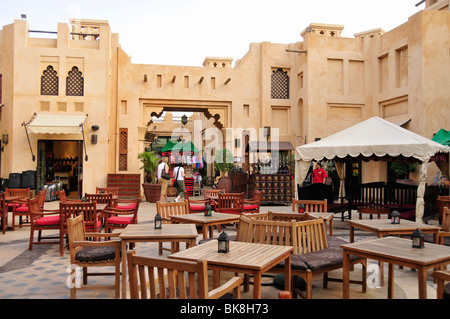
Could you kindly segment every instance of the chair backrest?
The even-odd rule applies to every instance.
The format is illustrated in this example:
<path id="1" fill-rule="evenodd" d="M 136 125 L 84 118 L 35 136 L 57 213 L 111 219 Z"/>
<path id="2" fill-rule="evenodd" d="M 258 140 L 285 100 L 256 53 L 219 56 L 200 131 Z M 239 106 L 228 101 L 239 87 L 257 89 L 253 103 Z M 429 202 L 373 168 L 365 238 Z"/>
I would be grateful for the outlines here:
<path id="1" fill-rule="evenodd" d="M 106 187 L 104 188 L 100 187 L 96 187 L 96 194 L 110 193 L 116 196 L 120 195 L 119 194 L 119 187 Z"/>
<path id="2" fill-rule="evenodd" d="M 5 196 L 5 192 L 1 193 L 0 194 L 0 212 L 2 212 L 7 209 L 6 199 Z"/>
<path id="3" fill-rule="evenodd" d="M 448 232 L 450 232 L 450 206 L 446 206 L 448 207 L 444 207 L 442 218 L 442 225 L 443 231 Z"/>
<path id="4" fill-rule="evenodd" d="M 304 203 L 305 208 L 304 212 L 327 212 L 327 199 L 321 200 L 301 200 L 293 199 L 292 202 L 292 211 L 294 212 L 298 212 L 298 205 L 300 205 L 300 203 Z"/>
<path id="5" fill-rule="evenodd" d="M 16 189 L 6 188 L 5 191 L 6 196 L 18 196 L 22 198 L 29 198 L 30 196 L 30 188 L 22 189 Z"/>
<path id="6" fill-rule="evenodd" d="M 219 195 L 220 192 L 225 193 L 225 189 L 205 189 L 204 193 L 204 197 L 207 198 L 214 199 L 218 199 Z"/>
<path id="7" fill-rule="evenodd" d="M 77 241 L 84 241 L 85 239 L 85 230 L 84 219 L 83 214 L 78 215 L 80 216 L 69 218 L 67 220 L 67 228 L 68 236 L 69 248 L 71 259 L 71 260 L 75 260 L 75 256 L 78 251 L 83 247 L 79 246 L 75 248 L 74 247 L 73 243 Z"/>
<path id="8" fill-rule="evenodd" d="M 37 196 L 37 201 L 40 208 L 43 209 L 45 204 L 46 193 L 46 189 L 39 191 L 38 195 Z"/>
<path id="9" fill-rule="evenodd" d="M 111 193 L 101 193 L 99 194 L 85 193 L 85 197 L 88 202 L 95 202 L 99 204 L 102 203 L 102 204 L 106 204 L 109 206 L 111 206 L 112 198 L 113 194 Z"/>
<path id="10" fill-rule="evenodd" d="M 258 220 L 269 220 L 269 213 L 267 212 L 262 212 L 258 213 L 244 213 L 241 215 L 251 219 Z"/>
<path id="11" fill-rule="evenodd" d="M 304 254 L 319 251 L 328 248 L 326 233 L 325 221 L 322 218 L 318 219 L 296 222 L 295 225 L 295 229 L 294 233 L 296 237 L 294 242 L 295 242 L 293 254 Z"/>
<path id="12" fill-rule="evenodd" d="M 59 196 L 60 202 L 67 202 L 67 198 L 65 190 L 60 190 L 59 192 L 58 190 L 58 194 Z"/>
<path id="13" fill-rule="evenodd" d="M 130 292 L 131 299 L 170 299 L 174 298 L 185 299 L 204 299 L 208 298 L 208 279 L 207 264 L 206 260 L 199 260 L 196 262 L 174 260 L 158 257 L 143 257 L 133 255 L 133 252 L 127 252 L 127 267 L 129 272 Z M 150 279 L 146 283 L 146 278 Z"/>
<path id="14" fill-rule="evenodd" d="M 295 225 L 295 221 L 286 222 L 284 221 L 258 220 L 251 220 L 247 236 L 246 241 L 256 243 L 289 246 L 295 246 L 295 242 L 296 238 L 294 234 Z"/>
<path id="15" fill-rule="evenodd" d="M 444 208 L 446 207 L 450 207 L 450 196 L 441 196 L 439 195 L 436 201 L 437 201 L 438 208 L 439 212 L 439 215 L 443 217 L 441 218 L 444 218 Z M 442 222 L 443 224 L 443 219 Z"/>
<path id="16" fill-rule="evenodd" d="M 262 199 L 262 191 L 258 190 L 256 190 L 254 191 L 254 195 L 252 199 L 252 200 L 257 201 L 261 201 Z"/>
<path id="17" fill-rule="evenodd" d="M 84 215 L 84 222 L 86 226 L 92 226 L 95 233 L 97 230 L 97 226 L 98 216 L 96 206 L 96 202 L 68 202 L 60 202 L 60 211 L 62 218 L 63 224 L 66 224 L 68 219 L 77 217 L 80 215 Z"/>
<path id="18" fill-rule="evenodd" d="M 163 203 L 158 201 L 157 204 L 157 213 L 162 217 L 163 221 L 163 223 L 170 223 L 170 216 L 177 215 L 181 215 L 188 214 L 189 212 L 189 205 L 188 201 L 184 201 L 172 203 Z"/>
<path id="19" fill-rule="evenodd" d="M 34 213 L 39 213 L 41 212 L 43 207 L 41 207 L 39 203 L 39 199 L 37 198 L 28 198 L 27 201 L 27 205 L 29 209 L 31 215 Z M 45 199 L 45 195 L 44 193 L 44 197 Z"/>
<path id="20" fill-rule="evenodd" d="M 236 213 L 238 214 L 242 213 L 243 209 L 244 199 L 244 193 L 219 193 L 219 196 L 217 202 L 217 206 L 218 212 Z"/>
<path id="21" fill-rule="evenodd" d="M 298 221 L 303 221 L 305 220 L 316 219 L 306 213 L 301 214 L 293 212 L 286 213 L 278 212 L 268 212 L 268 218 L 269 220 L 278 221 L 293 221 L 291 220 Z"/>

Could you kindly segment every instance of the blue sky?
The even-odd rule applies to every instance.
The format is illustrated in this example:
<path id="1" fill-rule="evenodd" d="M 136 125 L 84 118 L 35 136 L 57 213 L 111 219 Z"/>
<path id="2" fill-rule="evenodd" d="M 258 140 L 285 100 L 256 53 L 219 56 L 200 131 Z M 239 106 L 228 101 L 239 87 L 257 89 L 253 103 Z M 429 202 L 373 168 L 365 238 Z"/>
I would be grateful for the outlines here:
<path id="1" fill-rule="evenodd" d="M 125 0 L 94 0 L 51 1 L 45 0 L 0 0 L 0 27 L 13 23 L 14 19 L 21 19 L 21 14 L 26 14 L 30 30 L 57 31 L 57 23 L 68 23 L 70 18 L 78 18 L 108 20 L 113 33 L 119 33 L 119 42 L 127 54 L 132 56 L 132 63 L 201 66 L 205 56 L 231 57 L 235 60 L 242 58 L 247 52 L 251 42 L 294 43 L 303 40 L 299 34 L 311 23 L 344 24 L 343 37 L 352 37 L 356 33 L 378 28 L 388 31 L 404 23 L 412 15 L 423 9 L 425 5 L 415 6 L 420 0 L 323 0 L 319 1 L 303 0 L 223 0 Z"/>

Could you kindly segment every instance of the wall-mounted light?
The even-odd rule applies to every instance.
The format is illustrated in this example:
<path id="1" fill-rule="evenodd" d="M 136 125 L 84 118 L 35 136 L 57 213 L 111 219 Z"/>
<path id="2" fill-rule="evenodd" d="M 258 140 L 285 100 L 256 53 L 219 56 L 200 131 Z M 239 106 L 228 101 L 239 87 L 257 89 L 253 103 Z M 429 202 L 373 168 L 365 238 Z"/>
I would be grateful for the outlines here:
<path id="1" fill-rule="evenodd" d="M 8 144 L 8 134 L 3 134 L 2 137 L 2 143 L 4 144 Z"/>
<path id="2" fill-rule="evenodd" d="M 92 134 L 91 137 L 91 143 L 93 144 L 97 144 L 98 139 L 98 135 L 96 134 Z"/>
<path id="3" fill-rule="evenodd" d="M 188 120 L 187 116 L 184 114 L 181 119 L 181 123 L 184 125 L 188 124 L 187 123 L 187 119 Z"/>
<path id="4" fill-rule="evenodd" d="M 93 131 L 97 131 L 99 128 L 99 126 L 97 125 L 92 125 L 91 128 Z"/>

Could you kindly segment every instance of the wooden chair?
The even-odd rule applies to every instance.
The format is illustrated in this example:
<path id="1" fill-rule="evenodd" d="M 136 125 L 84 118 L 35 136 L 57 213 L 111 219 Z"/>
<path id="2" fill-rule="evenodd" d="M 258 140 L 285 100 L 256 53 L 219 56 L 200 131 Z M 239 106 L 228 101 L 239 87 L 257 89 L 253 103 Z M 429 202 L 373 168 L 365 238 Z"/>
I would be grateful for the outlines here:
<path id="1" fill-rule="evenodd" d="M 169 216 L 180 215 L 189 214 L 189 205 L 188 201 L 184 201 L 172 203 L 164 203 L 157 201 L 157 213 L 161 216 L 163 224 L 168 224 L 173 223 Z M 171 243 L 171 249 L 165 248 L 163 247 L 163 243 L 159 241 L 159 255 L 162 255 L 163 250 L 174 251 L 174 247 L 175 243 Z"/>
<path id="2" fill-rule="evenodd" d="M 303 297 L 308 299 L 312 299 L 312 286 L 315 275 L 323 274 L 323 287 L 327 288 L 328 281 L 342 281 L 342 279 L 328 278 L 328 272 L 338 269 L 343 268 L 343 254 L 341 245 L 346 243 L 345 241 L 334 237 L 327 237 L 326 233 L 325 220 L 320 219 L 296 222 L 294 233 L 296 237 L 293 241 L 294 245 L 293 257 L 291 259 L 291 269 L 293 276 L 300 276 L 306 281 L 306 293 L 305 297 L 299 290 L 294 289 L 294 298 L 298 294 Z M 350 281 L 354 283 L 362 284 L 363 292 L 366 292 L 366 259 L 354 256 L 350 258 L 350 265 L 353 266 L 358 263 L 363 264 L 362 277 L 362 281 Z M 297 286 L 293 283 L 293 287 Z"/>
<path id="3" fill-rule="evenodd" d="M 59 198 L 60 202 L 63 202 L 64 203 L 68 201 L 73 202 L 81 202 L 81 200 L 79 199 L 68 199 L 66 195 L 66 192 L 63 190 L 59 191 L 57 191 L 58 193 Z"/>
<path id="4" fill-rule="evenodd" d="M 16 189 L 6 188 L 5 191 L 5 196 L 6 198 L 13 197 L 18 197 L 18 200 L 9 202 L 8 205 L 8 211 L 12 212 L 13 208 L 14 205 L 19 206 L 24 203 L 19 202 L 17 202 L 21 200 L 24 202 L 26 201 L 26 198 L 30 198 L 30 188 L 22 189 Z"/>
<path id="5" fill-rule="evenodd" d="M 127 253 L 128 271 L 129 269 L 130 294 L 132 299 L 167 299 L 171 298 L 188 299 L 217 299 L 225 295 L 230 292 L 233 292 L 234 297 L 240 299 L 240 286 L 242 283 L 242 278 L 238 277 L 234 277 L 221 286 L 209 292 L 207 260 L 199 260 L 195 262 L 176 260 L 158 257 L 146 257 L 136 256 L 134 251 Z M 148 283 L 146 279 L 147 275 L 149 278 Z"/>
<path id="6" fill-rule="evenodd" d="M 437 299 L 450 299 L 450 283 L 445 284 L 446 282 L 450 282 L 450 271 L 446 270 L 447 271 L 434 271 L 432 274 L 433 278 L 434 278 L 437 285 L 436 294 L 437 292 Z"/>
<path id="7" fill-rule="evenodd" d="M 437 242 L 442 245 L 449 245 L 448 239 L 449 241 L 450 239 L 450 207 L 445 207 L 443 208 L 442 221 L 442 231 L 437 232 Z"/>
<path id="8" fill-rule="evenodd" d="M 248 227 L 247 240 L 256 243 L 277 245 L 290 246 L 295 246 L 294 240 L 297 240 L 293 233 L 295 226 L 296 221 L 284 221 L 262 220 L 251 220 L 250 226 Z"/>
<path id="9" fill-rule="evenodd" d="M 305 208 L 304 212 L 327 212 L 327 199 L 321 200 L 299 200 L 293 199 L 292 202 L 292 211 L 294 212 L 298 212 L 298 207 L 300 203 L 304 204 Z"/>
<path id="10" fill-rule="evenodd" d="M 64 203 L 60 201 L 60 217 L 61 221 L 60 225 L 61 229 L 61 250 L 60 254 L 63 255 L 63 249 L 64 245 L 63 243 L 64 239 L 68 233 L 67 226 L 67 221 L 69 218 L 73 218 L 77 217 L 82 214 L 84 217 L 84 227 L 89 230 L 89 232 L 99 233 L 101 230 L 101 220 L 96 208 L 96 202 L 71 202 L 69 201 Z"/>
<path id="11" fill-rule="evenodd" d="M 96 187 L 96 194 L 109 193 L 113 194 L 113 195 L 118 197 L 119 195 L 119 187 L 106 187 L 104 188 L 100 187 Z"/>
<path id="12" fill-rule="evenodd" d="M 121 259 L 120 250 L 121 244 L 119 240 L 105 241 L 88 241 L 87 238 L 96 238 L 109 237 L 114 236 L 110 234 L 90 233 L 86 233 L 83 212 L 79 216 L 67 219 L 67 227 L 69 243 L 71 272 L 70 277 L 72 280 L 70 290 L 70 295 L 72 299 L 76 299 L 76 290 L 97 289 L 115 289 L 115 298 L 119 298 L 120 286 L 120 265 Z M 115 275 L 115 285 L 107 286 L 86 286 L 88 276 L 103 276 L 106 275 Z M 114 267 L 114 273 L 88 273 L 88 267 Z M 80 283 L 76 281 L 81 279 L 77 278 L 76 268 L 74 266 L 83 267 L 83 286 L 79 287 Z"/>
<path id="13" fill-rule="evenodd" d="M 262 196 L 262 191 L 256 190 L 254 192 L 254 197 L 251 199 L 244 199 L 243 213 L 259 213 Z"/>
<path id="14" fill-rule="evenodd" d="M 0 214 L 2 229 L 4 235 L 8 226 L 8 206 L 6 202 L 5 195 L 4 191 L 3 193 L 0 193 Z"/>
<path id="15" fill-rule="evenodd" d="M 14 232 L 15 228 L 15 224 L 16 217 L 19 217 L 19 222 L 18 227 L 29 226 L 30 226 L 29 219 L 30 221 L 30 210 L 28 205 L 28 199 L 30 198 L 26 198 L 24 204 L 23 201 L 17 203 L 23 203 L 19 206 L 15 205 L 13 205 L 12 216 L 12 229 Z M 45 189 L 43 190 L 38 192 L 37 199 L 38 204 L 41 209 L 45 208 L 44 207 L 46 194 L 46 190 Z M 26 224 L 23 224 L 22 218 L 25 217 L 26 219 Z"/>
<path id="16" fill-rule="evenodd" d="M 207 198 L 199 199 L 191 199 L 188 194 L 188 192 L 185 192 L 185 201 L 188 201 L 189 213 L 197 213 L 204 212 L 206 204 L 208 203 L 214 205 L 214 204 L 211 199 Z"/>
<path id="17" fill-rule="evenodd" d="M 63 256 L 63 243 L 62 238 L 61 227 L 60 210 L 58 209 L 54 210 L 44 209 L 40 206 L 37 198 L 33 199 L 28 199 L 28 206 L 30 210 L 30 231 L 29 250 L 31 250 L 34 244 L 60 244 L 60 255 Z M 50 231 L 54 232 L 57 231 L 57 235 L 52 236 L 42 237 L 42 231 Z M 38 234 L 37 240 L 34 239 L 35 230 Z M 48 239 L 58 239 L 56 240 L 52 240 L 48 241 Z"/>
<path id="18" fill-rule="evenodd" d="M 138 224 L 138 214 L 140 203 L 140 198 L 135 198 L 137 199 L 123 200 L 123 204 L 127 203 L 127 205 L 118 205 L 114 207 L 110 207 L 104 210 L 103 211 L 105 222 L 105 233 L 111 233 L 115 229 L 122 229 L 131 224 Z"/>
<path id="19" fill-rule="evenodd" d="M 446 207 L 450 207 L 450 196 L 444 196 L 438 195 L 438 198 L 436 199 L 438 207 L 439 213 L 439 222 L 442 226 L 444 223 L 444 208 Z"/>
<path id="20" fill-rule="evenodd" d="M 220 213 L 235 214 L 240 214 L 243 212 L 244 200 L 244 193 L 219 193 L 219 196 L 217 202 L 217 206 L 216 211 Z"/>
<path id="21" fill-rule="evenodd" d="M 111 193 L 98 193 L 100 194 L 94 193 L 96 194 L 89 193 L 85 193 L 85 196 L 84 196 L 88 202 L 95 202 L 98 204 L 107 204 L 107 207 L 111 207 L 112 205 L 112 199 L 113 194 Z"/>

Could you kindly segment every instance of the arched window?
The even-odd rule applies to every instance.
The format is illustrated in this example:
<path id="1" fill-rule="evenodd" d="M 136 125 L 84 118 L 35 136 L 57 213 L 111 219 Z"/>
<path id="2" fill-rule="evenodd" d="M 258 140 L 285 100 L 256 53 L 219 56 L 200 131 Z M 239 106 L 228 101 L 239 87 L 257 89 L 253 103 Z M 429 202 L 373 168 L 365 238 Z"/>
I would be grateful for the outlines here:
<path id="1" fill-rule="evenodd" d="M 271 98 L 274 99 L 289 99 L 289 77 L 288 72 L 280 68 L 273 70 L 271 77 Z"/>
<path id="2" fill-rule="evenodd" d="M 74 66 L 71 71 L 68 72 L 68 75 L 66 79 L 66 95 L 69 96 L 83 96 L 84 92 L 84 79 L 82 75 L 82 72 L 78 70 L 78 67 Z"/>
<path id="3" fill-rule="evenodd" d="M 58 71 L 54 70 L 53 66 L 49 65 L 46 70 L 43 71 L 43 75 L 41 77 L 41 95 L 58 95 L 58 79 L 57 72 Z"/>

